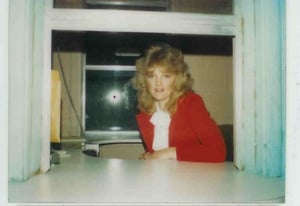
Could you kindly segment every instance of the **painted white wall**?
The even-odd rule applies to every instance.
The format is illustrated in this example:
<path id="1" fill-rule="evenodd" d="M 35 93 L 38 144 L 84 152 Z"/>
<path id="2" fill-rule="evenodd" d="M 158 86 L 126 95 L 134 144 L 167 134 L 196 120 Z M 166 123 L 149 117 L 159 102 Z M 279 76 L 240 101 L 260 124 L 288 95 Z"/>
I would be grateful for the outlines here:
<path id="1" fill-rule="evenodd" d="M 43 46 L 43 31 L 44 1 L 27 0 L 21 1 L 15 0 L 11 0 L 9 10 L 9 60 L 9 117 L 8 121 L 9 131 L 8 149 L 9 155 L 9 180 L 24 180 L 32 176 L 40 171 L 42 132 L 42 88 L 41 86 L 43 81 L 42 72 L 43 53 L 41 49 Z"/>
<path id="2" fill-rule="evenodd" d="M 300 1 L 290 1 L 286 0 L 286 12 L 287 16 L 286 18 L 287 22 L 286 29 L 286 68 L 287 66 L 286 75 L 286 122 L 286 185 L 287 183 L 286 192 L 286 199 L 287 205 L 294 205 L 292 206 L 300 205 L 299 186 L 300 188 L 300 154 L 299 150 L 300 146 L 300 129 L 299 125 L 300 121 L 300 55 L 300 8 Z"/>
<path id="3" fill-rule="evenodd" d="M 7 180 L 8 176 L 7 171 L 7 157 L 8 157 L 7 153 L 8 131 L 8 14 L 9 16 L 8 9 L 9 4 L 8 0 L 1 0 L 0 5 L 0 98 L 1 96 L 0 105 L 0 135 L 1 139 L 0 150 L 0 163 L 1 167 L 0 176 L 0 205 L 4 205 L 7 200 L 7 185 L 8 187 Z"/>
<path id="4" fill-rule="evenodd" d="M 240 22 L 242 35 L 237 37 L 235 56 L 237 58 L 235 76 L 236 81 L 234 87 L 239 88 L 235 96 L 240 96 L 239 101 L 235 100 L 235 107 L 239 107 L 236 114 L 235 123 L 237 127 L 235 131 L 236 148 L 235 161 L 238 167 L 247 171 L 269 176 L 282 176 L 284 173 L 284 142 L 285 138 L 284 129 L 285 125 L 284 86 L 285 82 L 284 73 L 285 60 L 284 41 L 284 24 L 285 14 L 284 1 L 270 0 L 271 1 L 257 0 L 246 1 L 240 0 L 235 4 L 237 18 Z"/>

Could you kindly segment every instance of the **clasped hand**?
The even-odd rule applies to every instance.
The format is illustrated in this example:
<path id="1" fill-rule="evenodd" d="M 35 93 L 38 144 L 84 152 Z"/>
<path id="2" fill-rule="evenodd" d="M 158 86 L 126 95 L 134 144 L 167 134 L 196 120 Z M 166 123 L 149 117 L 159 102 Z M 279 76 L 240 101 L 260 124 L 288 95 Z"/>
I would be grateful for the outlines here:
<path id="1" fill-rule="evenodd" d="M 169 148 L 163 149 L 154 151 L 153 153 L 146 152 L 142 154 L 139 158 L 139 159 L 143 160 L 160 159 L 170 159 L 168 160 L 176 159 L 176 151 L 175 147 L 171 147 Z"/>

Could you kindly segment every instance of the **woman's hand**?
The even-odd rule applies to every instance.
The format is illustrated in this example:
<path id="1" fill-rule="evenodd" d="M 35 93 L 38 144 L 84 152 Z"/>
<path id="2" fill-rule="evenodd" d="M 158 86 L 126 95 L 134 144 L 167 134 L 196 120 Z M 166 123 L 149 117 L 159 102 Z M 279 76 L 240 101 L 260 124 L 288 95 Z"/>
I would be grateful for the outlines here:
<path id="1" fill-rule="evenodd" d="M 173 159 L 177 159 L 176 152 L 176 148 L 174 147 L 169 147 L 169 148 L 158 150 L 152 153 L 147 152 L 142 154 L 139 159 L 145 160 L 160 159 L 167 159 L 171 160 Z"/>

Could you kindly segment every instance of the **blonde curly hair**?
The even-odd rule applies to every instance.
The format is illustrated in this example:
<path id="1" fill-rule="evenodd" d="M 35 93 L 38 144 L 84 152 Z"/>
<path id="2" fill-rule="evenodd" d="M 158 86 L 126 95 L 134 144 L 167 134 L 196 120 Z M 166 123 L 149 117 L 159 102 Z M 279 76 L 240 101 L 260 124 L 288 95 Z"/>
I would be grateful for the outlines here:
<path id="1" fill-rule="evenodd" d="M 146 51 L 144 56 L 136 60 L 136 73 L 133 79 L 133 83 L 138 93 L 138 109 L 148 114 L 152 114 L 156 111 L 155 105 L 155 101 L 149 92 L 147 87 L 146 80 L 146 75 L 152 72 L 155 67 L 159 67 L 164 69 L 163 73 L 164 72 L 172 73 L 176 75 L 175 87 L 170 96 L 169 100 L 166 105 L 166 109 L 171 115 L 174 114 L 177 108 L 177 100 L 181 97 L 187 92 L 192 90 L 193 80 L 188 70 L 188 67 L 184 60 L 184 57 L 181 51 L 166 44 L 157 44 L 149 47 Z"/>

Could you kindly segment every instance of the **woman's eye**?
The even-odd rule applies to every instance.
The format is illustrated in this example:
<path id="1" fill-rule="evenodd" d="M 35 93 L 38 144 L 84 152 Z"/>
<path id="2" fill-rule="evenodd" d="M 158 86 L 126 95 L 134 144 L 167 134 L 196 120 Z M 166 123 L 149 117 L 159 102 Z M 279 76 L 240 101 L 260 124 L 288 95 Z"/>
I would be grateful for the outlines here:
<path id="1" fill-rule="evenodd" d="M 146 74 L 146 77 L 149 78 L 153 78 L 153 74 Z"/>
<path id="2" fill-rule="evenodd" d="M 165 79 L 166 78 L 170 78 L 172 76 L 169 74 L 164 74 Z"/>

